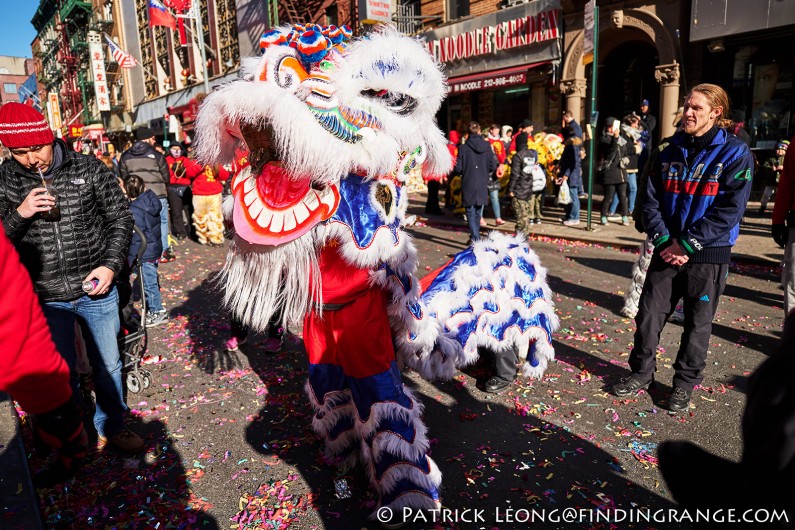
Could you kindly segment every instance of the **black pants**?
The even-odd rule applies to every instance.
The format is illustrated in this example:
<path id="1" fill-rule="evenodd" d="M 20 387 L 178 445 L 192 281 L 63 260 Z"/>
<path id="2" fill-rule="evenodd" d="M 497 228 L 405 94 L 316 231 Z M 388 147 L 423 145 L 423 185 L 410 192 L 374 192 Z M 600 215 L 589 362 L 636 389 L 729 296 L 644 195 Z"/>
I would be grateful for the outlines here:
<path id="1" fill-rule="evenodd" d="M 629 363 L 632 372 L 644 379 L 651 378 L 656 370 L 656 351 L 661 333 L 667 319 L 673 311 L 678 300 L 682 296 L 684 303 L 684 329 L 674 365 L 674 386 L 689 390 L 702 382 L 713 319 L 718 305 L 719 298 L 725 288 L 728 272 L 728 264 L 689 263 L 679 267 L 670 266 L 655 253 L 649 267 L 640 300 L 636 323 L 637 328 L 634 338 L 634 346 L 630 354 Z"/>
<path id="2" fill-rule="evenodd" d="M 425 209 L 425 214 L 433 214 L 440 215 L 443 213 L 439 204 L 439 196 L 440 182 L 437 180 L 429 180 L 427 184 L 428 194 Z"/>
<path id="3" fill-rule="evenodd" d="M 277 313 L 272 316 L 268 324 L 268 333 L 270 338 L 282 339 L 284 333 L 284 328 L 281 322 L 281 314 Z M 249 328 L 233 315 L 231 315 L 230 322 L 231 330 L 230 335 L 240 340 L 247 339 L 249 332 Z"/>
<path id="4" fill-rule="evenodd" d="M 172 234 L 177 238 L 182 239 L 194 233 L 192 219 L 193 210 L 192 199 L 192 193 L 190 187 L 186 188 L 181 196 L 174 187 L 168 187 L 167 194 L 169 205 L 170 217 Z M 183 215 L 187 216 L 187 226 Z"/>
<path id="5" fill-rule="evenodd" d="M 494 358 L 494 374 L 503 380 L 512 381 L 516 378 L 517 370 L 517 357 L 515 352 L 511 349 L 503 352 L 493 352 Z"/>
<path id="6" fill-rule="evenodd" d="M 618 193 L 619 201 L 619 211 L 621 216 L 624 217 L 628 216 L 628 207 L 627 188 L 628 184 L 626 182 L 618 184 L 604 184 L 604 199 L 601 208 L 601 216 L 606 217 L 609 212 L 609 207 L 615 194 Z"/>

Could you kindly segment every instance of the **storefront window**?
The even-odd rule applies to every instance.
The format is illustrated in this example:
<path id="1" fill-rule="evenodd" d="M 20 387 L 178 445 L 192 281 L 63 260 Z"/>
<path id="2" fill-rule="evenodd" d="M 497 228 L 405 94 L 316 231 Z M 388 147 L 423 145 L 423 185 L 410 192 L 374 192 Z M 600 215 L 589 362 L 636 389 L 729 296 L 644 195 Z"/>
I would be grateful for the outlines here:
<path id="1" fill-rule="evenodd" d="M 470 15 L 470 4 L 469 0 L 448 0 L 448 7 L 449 19 L 452 20 Z"/>
<path id="2" fill-rule="evenodd" d="M 749 133 L 752 139 L 752 147 L 763 149 L 772 149 L 777 141 L 790 137 L 792 133 L 790 126 L 790 113 L 793 94 L 792 87 L 794 62 L 780 62 L 758 63 L 753 65 L 753 85 L 751 114 L 748 124 Z"/>

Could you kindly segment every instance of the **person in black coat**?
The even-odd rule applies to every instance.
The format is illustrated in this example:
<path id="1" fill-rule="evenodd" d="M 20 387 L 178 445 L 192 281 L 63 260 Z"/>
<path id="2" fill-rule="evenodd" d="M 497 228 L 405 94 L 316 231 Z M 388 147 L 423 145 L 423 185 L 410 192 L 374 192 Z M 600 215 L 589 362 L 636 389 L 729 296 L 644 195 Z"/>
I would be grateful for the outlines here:
<path id="1" fill-rule="evenodd" d="M 462 175 L 462 198 L 470 231 L 470 241 L 474 242 L 480 239 L 479 233 L 482 208 L 489 199 L 487 188 L 490 176 L 496 169 L 498 164 L 497 158 L 487 141 L 482 137 L 480 125 L 476 122 L 471 122 L 468 129 L 469 135 L 465 142 L 460 147 L 454 171 Z"/>
<path id="2" fill-rule="evenodd" d="M 604 197 L 601 208 L 601 224 L 606 225 L 608 221 L 608 214 L 610 203 L 613 199 L 613 195 L 617 193 L 619 197 L 619 210 L 622 217 L 622 224 L 628 225 L 627 181 L 626 168 L 628 164 L 627 149 L 627 140 L 621 135 L 620 122 L 613 118 L 608 118 L 605 131 L 601 138 L 599 148 L 600 160 L 599 171 L 604 187 Z"/>

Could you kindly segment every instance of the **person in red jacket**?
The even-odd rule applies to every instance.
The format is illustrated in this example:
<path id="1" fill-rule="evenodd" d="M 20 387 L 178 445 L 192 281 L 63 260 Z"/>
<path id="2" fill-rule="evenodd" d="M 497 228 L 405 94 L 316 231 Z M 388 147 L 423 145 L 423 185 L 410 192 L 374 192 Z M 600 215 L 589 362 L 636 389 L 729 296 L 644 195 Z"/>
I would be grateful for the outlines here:
<path id="1" fill-rule="evenodd" d="M 193 180 L 203 171 L 203 166 L 186 156 L 182 145 L 176 142 L 169 147 L 169 154 L 166 158 L 170 174 L 170 182 L 168 188 L 168 196 L 171 219 L 171 225 L 173 236 L 180 240 L 190 235 L 190 223 L 193 214 L 191 184 Z M 183 214 L 187 217 L 188 225 L 186 226 Z"/>
<path id="2" fill-rule="evenodd" d="M 780 177 L 777 187 L 776 196 L 772 217 L 772 236 L 775 242 L 785 249 L 784 266 L 782 272 L 782 285 L 784 289 L 784 298 L 785 318 L 795 307 L 795 233 L 792 233 L 795 229 L 795 148 L 789 148 L 786 152 Z M 790 144 L 795 144 L 795 136 Z"/>
<path id="3" fill-rule="evenodd" d="M 9 393 L 33 419 L 33 424 L 37 437 L 58 451 L 59 459 L 53 466 L 36 477 L 36 484 L 43 486 L 63 481 L 74 475 L 81 461 L 87 455 L 88 441 L 80 413 L 69 382 L 70 374 L 68 365 L 56 349 L 28 273 L 21 263 L 18 254 L 0 226 L 0 282 L 4 287 L 0 291 L 0 391 Z"/>
<path id="4" fill-rule="evenodd" d="M 215 166 L 205 165 L 203 171 L 194 180 L 192 185 L 193 205 L 194 212 L 192 218 L 193 224 L 198 242 L 203 245 L 220 246 L 224 239 L 224 233 L 223 216 L 221 206 L 224 184 L 231 176 L 231 168 L 227 169 L 223 166 Z"/>

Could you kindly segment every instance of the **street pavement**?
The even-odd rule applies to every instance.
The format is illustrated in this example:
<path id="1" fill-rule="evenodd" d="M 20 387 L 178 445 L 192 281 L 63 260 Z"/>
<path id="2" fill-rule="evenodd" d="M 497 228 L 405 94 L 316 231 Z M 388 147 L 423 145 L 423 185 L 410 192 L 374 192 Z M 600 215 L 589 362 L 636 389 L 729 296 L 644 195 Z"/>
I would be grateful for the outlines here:
<path id="1" fill-rule="evenodd" d="M 591 232 L 559 225 L 560 210 L 549 207 L 529 238 L 547 271 L 561 325 L 555 337 L 556 359 L 541 380 L 517 380 L 506 393 L 494 397 L 481 391 L 491 372 L 487 358 L 448 381 L 425 381 L 411 372 L 404 379 L 423 403 L 433 457 L 444 475 L 443 504 L 451 511 L 440 526 L 419 520 L 409 528 L 505 529 L 526 528 L 527 509 L 535 509 L 535 528 L 688 528 L 674 521 L 605 523 L 596 519 L 595 509 L 666 509 L 674 506 L 657 467 L 656 448 L 663 440 L 688 439 L 723 457 L 738 460 L 741 450 L 740 424 L 748 376 L 775 347 L 783 314 L 777 267 L 782 253 L 769 237 L 769 220 L 749 215 L 736 250 L 744 259 L 735 262 L 714 323 L 705 382 L 694 391 L 691 410 L 675 415 L 664 410 L 682 326 L 670 322 L 663 331 L 658 356 L 658 390 L 621 400 L 606 393 L 605 386 L 628 374 L 627 364 L 635 323 L 618 315 L 641 237 L 633 228 L 613 223 Z M 68 487 L 38 490 L 43 516 L 51 528 L 245 528 L 376 529 L 379 525 L 366 519 L 377 499 L 359 467 L 341 475 L 322 463 L 303 388 L 307 367 L 299 336 L 292 337 L 279 355 L 262 352 L 263 336 L 256 335 L 234 355 L 222 350 L 230 328 L 213 275 L 223 264 L 225 250 L 186 242 L 177 247 L 178 260 L 161 266 L 161 286 L 170 321 L 149 333 L 149 353 L 161 361 L 145 366 L 152 371 L 152 386 L 129 396 L 133 426 L 147 437 L 148 451 L 134 459 L 107 450 L 99 452 Z M 410 230 L 419 251 L 418 277 L 434 269 L 464 247 L 468 236 L 463 220 L 451 215 L 427 218 L 422 213 L 424 196 L 411 196 L 410 212 L 419 217 Z M 693 479 L 710 488 L 712 478 L 693 469 Z M 577 509 L 578 521 L 560 520 L 564 508 Z M 33 450 L 30 462 L 35 472 L 44 462 Z M 23 424 L 22 437 L 31 448 L 29 428 Z"/>

